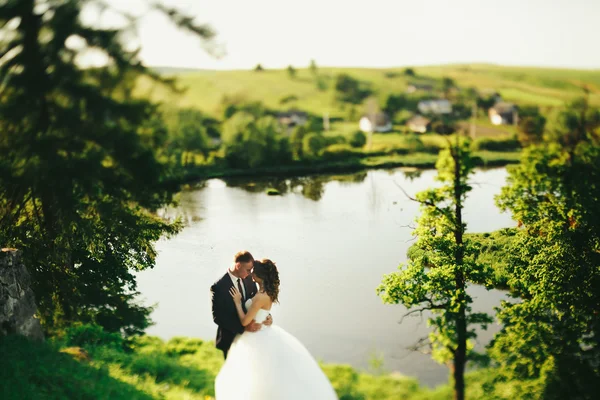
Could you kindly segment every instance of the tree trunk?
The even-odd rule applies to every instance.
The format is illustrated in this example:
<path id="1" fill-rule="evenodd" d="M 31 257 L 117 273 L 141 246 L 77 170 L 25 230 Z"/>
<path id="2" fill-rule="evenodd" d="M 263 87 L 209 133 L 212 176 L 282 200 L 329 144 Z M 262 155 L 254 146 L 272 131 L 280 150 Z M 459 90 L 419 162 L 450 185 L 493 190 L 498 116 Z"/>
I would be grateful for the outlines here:
<path id="1" fill-rule="evenodd" d="M 457 347 L 455 351 L 453 363 L 454 396 L 455 400 L 464 400 L 465 396 L 465 390 L 464 375 L 466 363 L 466 347 L 467 335 L 465 287 L 465 280 L 463 268 L 464 258 L 462 208 L 462 197 L 464 189 L 461 173 L 461 164 L 462 160 L 460 152 L 460 145 L 457 144 L 456 148 L 451 150 L 454 161 L 454 193 L 455 215 L 455 228 L 454 233 L 456 245 L 456 252 L 455 256 L 457 269 L 455 273 L 455 283 L 456 289 L 460 294 L 459 303 L 460 305 L 456 321 L 457 335 Z"/>

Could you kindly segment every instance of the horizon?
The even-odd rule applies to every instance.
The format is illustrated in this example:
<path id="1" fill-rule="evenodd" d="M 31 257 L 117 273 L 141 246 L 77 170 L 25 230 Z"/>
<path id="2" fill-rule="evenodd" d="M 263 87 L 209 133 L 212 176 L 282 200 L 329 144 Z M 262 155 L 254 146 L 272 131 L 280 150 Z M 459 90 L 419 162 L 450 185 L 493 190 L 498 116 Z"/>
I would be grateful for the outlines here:
<path id="1" fill-rule="evenodd" d="M 376 69 L 427 66 L 478 64 L 517 67 L 587 70 L 600 70 L 600 53 L 595 51 L 595 38 L 600 37 L 600 26 L 596 21 L 600 13 L 600 0 L 528 0 L 506 0 L 501 4 L 476 0 L 425 0 L 418 2 L 395 0 L 372 0 L 368 2 L 347 3 L 342 0 L 306 0 L 301 3 L 289 0 L 255 0 L 251 2 L 236 0 L 163 0 L 165 4 L 194 16 L 198 23 L 209 25 L 217 33 L 213 43 L 225 50 L 222 58 L 209 56 L 196 36 L 178 30 L 161 13 L 150 11 L 144 0 L 108 0 L 109 4 L 118 10 L 132 14 L 140 19 L 135 38 L 127 39 L 133 46 L 141 46 L 140 58 L 147 66 L 210 70 L 249 70 L 259 63 L 267 69 L 308 66 L 312 58 L 319 67 L 340 68 L 369 68 Z M 100 17 L 87 13 L 88 20 L 106 25 L 118 25 L 119 17 L 114 13 Z"/>
<path id="2" fill-rule="evenodd" d="M 493 67 L 504 68 L 527 69 L 564 70 L 572 71 L 600 72 L 600 67 L 573 67 L 549 65 L 519 65 L 503 64 L 484 62 L 462 63 L 451 63 L 412 65 L 381 66 L 361 66 L 319 65 L 317 62 L 318 69 L 355 69 L 378 70 L 390 70 L 410 68 L 416 69 L 421 68 L 444 67 Z M 252 71 L 255 67 L 247 68 L 218 68 L 184 67 L 169 65 L 152 65 L 144 64 L 148 68 L 155 69 L 164 68 L 196 71 L 219 72 L 229 72 Z M 270 68 L 262 63 L 263 72 L 274 71 L 285 71 L 288 66 Z M 297 70 L 304 70 L 309 69 L 309 65 L 291 65 Z"/>

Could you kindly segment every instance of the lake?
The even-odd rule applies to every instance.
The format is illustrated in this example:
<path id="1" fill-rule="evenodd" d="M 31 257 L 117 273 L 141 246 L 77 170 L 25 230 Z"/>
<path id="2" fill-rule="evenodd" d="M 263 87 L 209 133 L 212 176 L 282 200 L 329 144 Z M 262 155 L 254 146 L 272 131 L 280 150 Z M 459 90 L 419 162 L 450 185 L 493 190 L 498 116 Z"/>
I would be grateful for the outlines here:
<path id="1" fill-rule="evenodd" d="M 385 369 L 418 378 L 422 384 L 430 386 L 448 382 L 448 368 L 431 361 L 430 356 L 407 349 L 428 333 L 425 317 L 411 317 L 399 322 L 406 309 L 399 305 L 384 305 L 375 292 L 384 274 L 392 272 L 406 259 L 406 251 L 413 242 L 412 227 L 419 211 L 418 204 L 408 200 L 399 187 L 412 195 L 436 184 L 434 171 L 376 170 L 349 175 L 253 180 L 246 179 L 208 180 L 194 189 L 181 193 L 178 207 L 164 213 L 169 216 L 180 215 L 187 225 L 177 236 L 157 243 L 159 253 L 156 268 L 138 274 L 138 287 L 145 305 L 158 304 L 151 317 L 156 323 L 146 332 L 167 339 L 177 335 L 213 340 L 217 329 L 212 320 L 209 287 L 231 266 L 233 254 L 245 248 L 257 258 L 267 257 L 275 261 L 279 269 L 281 282 L 280 303 L 272 308 L 273 321 L 302 341 L 317 359 L 330 363 L 346 363 L 367 371 L 373 358 L 382 359 Z M 500 212 L 494 205 L 494 197 L 504 184 L 507 174 L 504 168 L 477 171 L 471 178 L 473 189 L 466 203 L 464 213 L 468 232 L 486 232 L 516 225 L 508 214 Z M 472 286 L 469 291 L 475 300 L 473 310 L 491 312 L 506 296 L 503 292 Z M 500 328 L 495 325 L 480 333 L 477 346 L 484 346 Z M 282 196 L 268 196 L 264 190 L 270 186 L 279 189 Z"/>

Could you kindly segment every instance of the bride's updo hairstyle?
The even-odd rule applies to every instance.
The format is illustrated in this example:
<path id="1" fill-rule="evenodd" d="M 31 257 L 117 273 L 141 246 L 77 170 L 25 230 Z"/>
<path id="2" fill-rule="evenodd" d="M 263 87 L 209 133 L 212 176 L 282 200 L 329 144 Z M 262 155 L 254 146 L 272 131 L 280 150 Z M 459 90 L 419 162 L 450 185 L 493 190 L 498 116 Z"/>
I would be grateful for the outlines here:
<path id="1" fill-rule="evenodd" d="M 253 272 L 256 276 L 262 280 L 264 290 L 274 303 L 278 303 L 278 296 L 280 283 L 278 271 L 274 262 L 268 259 L 264 259 L 260 260 L 255 260 L 253 266 Z"/>

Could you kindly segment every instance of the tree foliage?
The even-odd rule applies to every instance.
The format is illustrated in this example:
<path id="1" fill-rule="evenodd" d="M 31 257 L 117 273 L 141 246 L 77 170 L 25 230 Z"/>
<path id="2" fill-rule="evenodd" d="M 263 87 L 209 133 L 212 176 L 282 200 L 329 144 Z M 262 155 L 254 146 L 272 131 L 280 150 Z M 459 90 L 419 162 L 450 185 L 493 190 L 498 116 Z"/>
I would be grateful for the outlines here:
<path id="1" fill-rule="evenodd" d="M 540 143 L 543 139 L 543 135 L 546 123 L 546 118 L 539 112 L 539 107 L 531 106 L 527 106 L 519 108 L 518 121 L 518 137 L 520 142 L 524 147 L 533 144 Z"/>
<path id="2" fill-rule="evenodd" d="M 477 245 L 464 235 L 466 226 L 463 220 L 464 202 L 471 188 L 467 182 L 476 162 L 470 154 L 468 140 L 447 147 L 441 152 L 437 164 L 439 187 L 420 192 L 415 198 L 421 205 L 421 213 L 415 233 L 417 240 L 415 247 L 419 250 L 399 271 L 385 276 L 377 291 L 385 303 L 400 303 L 412 310 L 406 315 L 428 311 L 432 313 L 427 322 L 434 328 L 427 342 L 431 348 L 433 358 L 439 362 L 451 364 L 456 399 L 464 399 L 464 372 L 467 361 L 474 355 L 471 340 L 476 337 L 474 326 L 485 326 L 492 321 L 487 314 L 474 312 L 470 309 L 473 300 L 467 292 L 467 282 L 483 282 L 488 270 L 476 262 Z"/>
<path id="3" fill-rule="evenodd" d="M 358 80 L 347 74 L 341 74 L 337 76 L 335 85 L 336 97 L 338 101 L 356 105 L 361 103 L 373 92 L 365 84 Z"/>
<path id="4" fill-rule="evenodd" d="M 223 124 L 222 136 L 224 149 L 229 166 L 240 168 L 265 166 L 289 162 L 291 158 L 289 142 L 288 138 L 282 134 L 282 129 L 277 120 L 269 116 L 258 118 L 246 112 L 238 112 Z"/>
<path id="5" fill-rule="evenodd" d="M 169 84 L 143 67 L 135 52 L 124 47 L 125 29 L 106 29 L 85 25 L 80 18 L 83 6 L 103 6 L 103 2 L 67 0 L 59 1 L 9 0 L 0 4 L 0 20 L 2 28 L 0 79 L 3 83 L 0 95 L 0 243 L 22 249 L 31 269 L 41 319 L 46 329 L 51 330 L 73 321 L 97 322 L 111 331 L 135 332 L 147 326 L 150 309 L 135 304 L 136 283 L 133 273 L 153 266 L 156 254 L 153 243 L 162 236 L 175 233 L 179 226 L 157 218 L 155 211 L 170 203 L 176 189 L 167 166 L 157 162 L 155 145 L 164 143 L 165 131 L 157 116 L 157 106 L 146 100 L 134 98 L 132 90 L 138 76 L 145 75 Z M 170 8 L 153 5 L 178 25 L 205 38 L 211 38 L 214 34 L 208 27 L 196 25 L 192 19 Z M 83 69 L 74 61 L 90 48 L 103 53 L 108 61 L 103 67 Z"/>
<path id="6" fill-rule="evenodd" d="M 507 379 L 538 379 L 542 382 L 541 395 L 544 399 L 592 399 L 599 391 L 600 339 L 600 217 L 597 211 L 600 206 L 600 137 L 597 125 L 593 122 L 598 110 L 590 110 L 585 100 L 574 104 L 560 116 L 561 127 L 550 141 L 526 149 L 520 164 L 510 169 L 507 184 L 497 199 L 500 208 L 511 212 L 520 225 L 508 264 L 510 275 L 509 284 L 520 298 L 520 302 L 503 304 L 499 317 L 505 327 L 495 340 L 491 350 Z"/>

